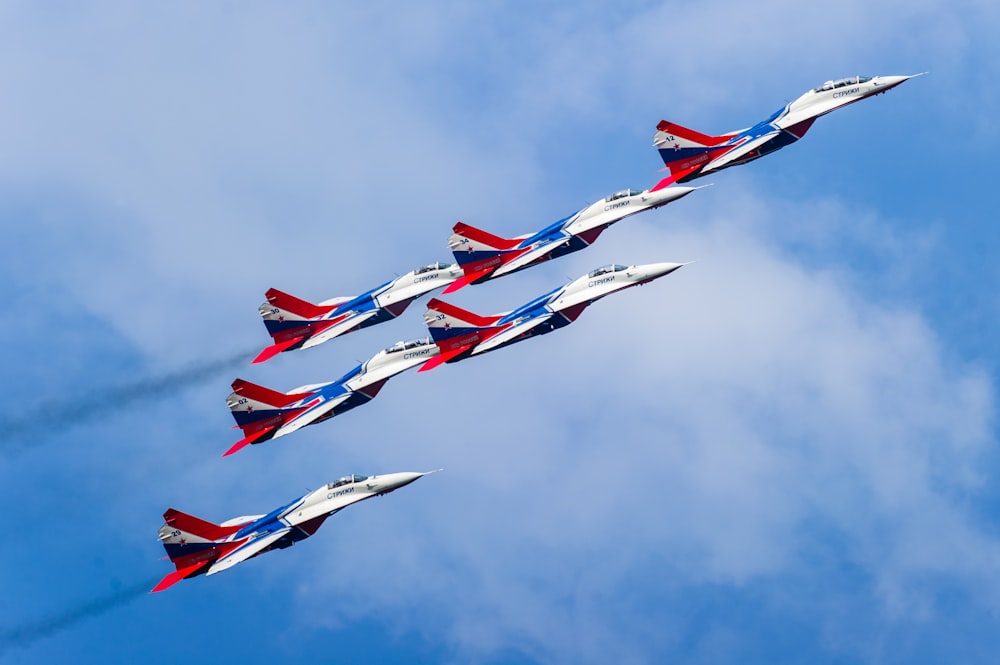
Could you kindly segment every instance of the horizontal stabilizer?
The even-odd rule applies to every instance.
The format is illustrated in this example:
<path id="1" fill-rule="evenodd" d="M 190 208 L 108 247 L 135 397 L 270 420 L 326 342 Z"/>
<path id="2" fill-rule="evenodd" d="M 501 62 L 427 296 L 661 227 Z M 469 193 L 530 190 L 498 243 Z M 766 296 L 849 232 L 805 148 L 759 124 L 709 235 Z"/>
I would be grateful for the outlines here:
<path id="1" fill-rule="evenodd" d="M 666 177 L 649 190 L 653 192 L 667 187 L 675 183 L 683 180 L 688 176 L 702 169 L 703 162 L 698 162 L 697 164 L 676 170 L 672 170 L 671 175 Z M 668 166 L 664 168 L 673 168 Z"/>
<path id="2" fill-rule="evenodd" d="M 442 351 L 439 355 L 431 358 L 422 365 L 417 371 L 422 372 L 429 371 L 446 362 L 468 351 L 471 346 L 465 346 L 446 351 Z"/>
<path id="3" fill-rule="evenodd" d="M 676 174 L 672 174 L 664 178 L 655 185 L 649 189 L 650 192 L 655 192 L 670 186 L 676 182 L 681 177 L 687 173 L 680 173 Z M 695 169 L 691 169 L 692 172 Z"/>
<path id="4" fill-rule="evenodd" d="M 265 294 L 269 303 L 273 306 L 294 314 L 307 318 L 319 318 L 335 309 L 336 305 L 317 305 L 288 294 L 277 289 L 271 288 Z"/>
<path id="5" fill-rule="evenodd" d="M 232 384 L 232 388 L 233 392 L 243 397 L 257 401 L 270 406 L 281 407 L 286 406 L 311 396 L 313 392 L 305 393 L 295 393 L 289 394 L 281 393 L 241 379 L 235 379 Z"/>
<path id="6" fill-rule="evenodd" d="M 466 274 L 454 281 L 443 290 L 443 294 L 453 293 L 464 287 L 489 274 L 492 272 L 492 267 L 491 269 L 481 270 Z"/>
<path id="7" fill-rule="evenodd" d="M 202 561 L 179 569 L 166 575 L 150 592 L 154 593 L 162 591 L 170 587 L 208 565 L 210 561 Z"/>
<path id="8" fill-rule="evenodd" d="M 262 439 L 265 435 L 276 429 L 275 426 L 268 426 L 250 434 L 234 444 L 222 455 L 223 457 L 231 455 L 237 452 L 248 445 L 253 443 L 258 440 Z"/>
<path id="9" fill-rule="evenodd" d="M 299 336 L 272 345 L 262 350 L 252 362 L 252 364 L 262 363 L 301 342 L 305 339 L 305 336 Z"/>
<path id="10" fill-rule="evenodd" d="M 262 552 L 291 531 L 291 527 L 286 527 L 251 540 L 228 555 L 216 561 L 206 573 L 206 575 L 212 575 L 225 570 Z"/>

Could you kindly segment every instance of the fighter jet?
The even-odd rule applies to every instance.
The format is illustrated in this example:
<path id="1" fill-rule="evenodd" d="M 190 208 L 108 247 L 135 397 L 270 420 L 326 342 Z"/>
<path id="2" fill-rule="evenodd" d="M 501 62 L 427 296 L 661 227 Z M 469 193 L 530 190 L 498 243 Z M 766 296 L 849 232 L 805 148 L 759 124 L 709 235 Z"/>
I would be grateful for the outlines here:
<path id="1" fill-rule="evenodd" d="M 273 288 L 265 292 L 268 302 L 261 305 L 259 309 L 265 325 L 274 342 L 254 359 L 252 363 L 261 363 L 284 351 L 315 346 L 341 335 L 391 319 L 400 315 L 413 300 L 435 289 L 448 285 L 464 273 L 457 265 L 435 262 L 418 268 L 356 297 L 337 297 L 315 304 L 303 300 Z"/>
<path id="2" fill-rule="evenodd" d="M 434 298 L 430 301 L 424 317 L 433 338 L 440 350 L 439 354 L 425 362 L 418 371 L 427 371 L 445 362 L 454 362 L 561 328 L 575 321 L 585 308 L 600 298 L 624 289 L 646 283 L 673 272 L 685 264 L 677 263 L 656 263 L 643 265 L 609 265 L 601 267 L 510 312 L 491 316 L 481 316 Z"/>
<path id="3" fill-rule="evenodd" d="M 839 108 L 863 99 L 883 93 L 920 74 L 901 76 L 856 76 L 828 82 L 807 92 L 775 113 L 767 119 L 749 128 L 717 136 L 710 136 L 662 119 L 652 140 L 671 175 L 666 179 L 670 182 L 686 182 L 731 166 L 747 163 L 786 146 L 803 137 L 817 118 Z"/>
<path id="4" fill-rule="evenodd" d="M 587 247 L 594 242 L 603 231 L 616 222 L 641 212 L 658 208 L 681 198 L 699 188 L 685 187 L 668 187 L 665 180 L 647 190 L 626 189 L 613 194 L 558 221 L 536 233 L 518 236 L 511 239 L 503 238 L 461 222 L 457 223 L 448 242 L 454 255 L 465 274 L 445 288 L 444 293 L 451 293 L 469 284 L 478 284 Z"/>
<path id="5" fill-rule="evenodd" d="M 244 516 L 215 524 L 170 508 L 164 514 L 165 525 L 159 529 L 159 538 L 176 570 L 165 576 L 151 591 L 160 592 L 182 580 L 203 574 L 212 575 L 265 552 L 288 547 L 314 534 L 327 518 L 352 504 L 389 493 L 433 472 L 406 472 L 371 476 L 347 475 L 265 515 Z"/>
<path id="6" fill-rule="evenodd" d="M 231 455 L 249 444 L 256 444 L 291 433 L 305 426 L 321 422 L 368 402 L 376 396 L 388 379 L 438 354 L 438 348 L 430 338 L 398 343 L 381 351 L 334 382 L 302 386 L 287 393 L 281 393 L 237 378 L 232 384 L 233 392 L 226 399 L 237 425 L 244 433 L 244 438 L 234 444 L 223 456 Z"/>

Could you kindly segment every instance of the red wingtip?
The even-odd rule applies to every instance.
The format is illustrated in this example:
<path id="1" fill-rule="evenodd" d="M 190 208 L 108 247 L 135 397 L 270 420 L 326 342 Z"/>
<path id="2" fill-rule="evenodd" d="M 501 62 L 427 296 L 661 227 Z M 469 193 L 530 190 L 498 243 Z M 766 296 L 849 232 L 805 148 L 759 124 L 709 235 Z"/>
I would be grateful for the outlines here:
<path id="1" fill-rule="evenodd" d="M 704 166 L 704 163 L 697 163 L 699 164 L 683 169 L 677 170 L 676 172 L 672 171 L 671 174 L 663 179 L 650 190 L 651 192 L 659 190 L 677 182 L 698 171 Z"/>
<path id="2" fill-rule="evenodd" d="M 201 561 L 193 565 L 177 569 L 177 570 L 166 575 L 149 593 L 156 593 L 162 591 L 172 586 L 181 580 L 187 577 L 192 573 L 209 564 L 210 562 Z"/>
<path id="3" fill-rule="evenodd" d="M 417 371 L 420 372 L 429 371 L 465 352 L 472 348 L 469 346 L 464 346 L 458 348 L 443 352 L 425 362 Z"/>
<path id="4" fill-rule="evenodd" d="M 252 362 L 252 364 L 262 363 L 268 360 L 305 339 L 304 335 L 281 342 L 272 345 L 262 350 L 258 356 Z"/>
<path id="5" fill-rule="evenodd" d="M 232 455 L 251 443 L 250 438 L 244 438 L 237 442 L 229 449 L 221 455 L 224 457 Z"/>
<path id="6" fill-rule="evenodd" d="M 660 181 L 649 190 L 651 192 L 655 192 L 659 190 L 663 189 L 671 185 L 676 181 L 677 177 L 671 174 Z"/>
<path id="7" fill-rule="evenodd" d="M 444 356 L 439 355 L 430 359 L 423 364 L 417 371 L 422 372 L 429 371 L 435 368 L 441 364 L 445 362 Z"/>
<path id="8" fill-rule="evenodd" d="M 442 293 L 446 294 L 455 292 L 466 286 L 470 283 L 469 276 L 462 276 L 450 284 L 444 289 Z"/>
<path id="9" fill-rule="evenodd" d="M 237 442 L 221 456 L 224 457 L 234 454 L 243 448 L 259 439 L 269 432 L 276 428 L 273 426 L 268 426 L 249 435 Z"/>
<path id="10" fill-rule="evenodd" d="M 451 293 L 471 284 L 484 277 L 493 273 L 500 266 L 493 266 L 487 269 L 475 271 L 467 273 L 453 282 L 443 290 L 443 294 Z M 515 255 L 509 258 L 512 259 L 517 257 Z"/>

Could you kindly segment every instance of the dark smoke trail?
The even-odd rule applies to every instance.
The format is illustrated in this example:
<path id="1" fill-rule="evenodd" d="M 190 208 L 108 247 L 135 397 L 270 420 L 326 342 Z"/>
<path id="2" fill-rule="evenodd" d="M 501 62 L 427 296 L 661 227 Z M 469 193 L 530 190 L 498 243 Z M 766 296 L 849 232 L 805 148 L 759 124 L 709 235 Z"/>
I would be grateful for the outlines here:
<path id="1" fill-rule="evenodd" d="M 0 658 L 12 649 L 29 647 L 36 642 L 53 636 L 82 622 L 123 606 L 148 593 L 150 588 L 158 581 L 158 577 L 114 592 L 110 594 L 68 610 L 16 626 L 0 629 Z"/>
<path id="2" fill-rule="evenodd" d="M 254 351 L 248 351 L 217 361 L 196 363 L 181 369 L 161 375 L 151 375 L 123 385 L 84 391 L 79 388 L 72 388 L 73 394 L 43 402 L 28 410 L 25 414 L 16 416 L 6 415 L 0 416 L 0 443 L 22 441 L 18 444 L 5 446 L 7 453 L 16 453 L 33 445 L 23 440 L 28 436 L 37 436 L 58 432 L 83 423 L 122 412 L 139 403 L 157 400 L 172 395 L 175 391 L 193 386 L 216 376 L 223 371 L 232 369 L 248 362 Z"/>

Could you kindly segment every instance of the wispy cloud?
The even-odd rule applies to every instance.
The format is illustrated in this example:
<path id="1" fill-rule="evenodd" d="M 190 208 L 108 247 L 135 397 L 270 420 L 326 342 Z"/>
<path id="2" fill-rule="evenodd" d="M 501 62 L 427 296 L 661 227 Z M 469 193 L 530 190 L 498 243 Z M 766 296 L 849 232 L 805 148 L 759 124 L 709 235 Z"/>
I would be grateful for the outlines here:
<path id="1" fill-rule="evenodd" d="M 70 428 L 122 413 L 155 401 L 171 398 L 179 391 L 190 388 L 248 363 L 255 351 L 241 352 L 230 357 L 212 361 L 200 361 L 160 374 L 149 374 L 115 386 L 95 387 L 82 394 L 79 388 L 73 389 L 71 394 L 51 398 L 28 408 L 17 414 L 0 414 L 0 448 L 8 457 L 46 442 L 49 436 Z"/>
<path id="2" fill-rule="evenodd" d="M 357 604 L 351 613 L 383 612 L 386 607 L 421 607 L 452 639 L 460 659 L 500 653 L 515 644 L 538 661 L 590 660 L 621 642 L 658 644 L 668 652 L 679 644 L 658 633 L 666 623 L 682 634 L 693 627 L 677 606 L 693 590 L 751 587 L 767 601 L 784 580 L 800 579 L 846 606 L 859 596 L 870 598 L 869 620 L 920 620 L 941 584 L 977 596 L 987 608 L 1000 604 L 996 559 L 1000 544 L 954 497 L 981 486 L 976 466 L 992 441 L 994 391 L 987 376 L 973 366 L 954 366 L 926 320 L 910 310 L 874 303 L 853 287 L 849 267 L 812 269 L 748 232 L 750 219 L 676 220 L 666 229 L 643 223 L 604 240 L 603 250 L 648 259 L 703 259 L 666 279 L 597 303 L 572 328 L 457 365 L 439 368 L 441 386 L 480 378 L 473 393 L 447 392 L 451 425 L 423 448 L 454 477 L 433 506 L 421 500 L 421 513 L 402 505 L 398 516 L 368 516 L 365 527 L 398 535 L 406 543 L 404 559 L 396 549 L 361 553 L 330 539 L 312 556 L 339 560 L 336 571 L 326 570 L 323 585 L 302 590 L 305 614 L 327 594 L 369 579 L 369 609 Z M 868 579 L 838 590 L 844 579 L 810 559 L 825 548 L 834 548 Z M 422 412 L 441 415 L 440 399 L 410 395 L 403 418 L 420 426 Z M 651 651 L 638 649 L 621 657 L 646 662 Z"/>
<path id="3" fill-rule="evenodd" d="M 42 617 L 13 626 L 0 628 L 0 657 L 20 649 L 26 649 L 40 641 L 57 635 L 86 621 L 100 616 L 127 605 L 148 593 L 149 589 L 159 578 L 155 578 L 131 585 L 102 596 L 96 597 L 74 606 L 66 607 Z"/>

